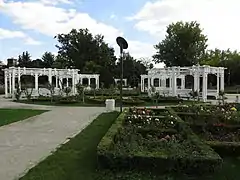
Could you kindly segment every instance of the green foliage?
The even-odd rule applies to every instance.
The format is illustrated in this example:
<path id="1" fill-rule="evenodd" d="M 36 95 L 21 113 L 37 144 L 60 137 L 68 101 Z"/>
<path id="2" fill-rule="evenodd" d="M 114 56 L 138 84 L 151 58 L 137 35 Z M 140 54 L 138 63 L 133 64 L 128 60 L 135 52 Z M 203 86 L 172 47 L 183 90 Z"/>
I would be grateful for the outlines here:
<path id="1" fill-rule="evenodd" d="M 46 86 L 47 89 L 49 90 L 51 98 L 51 104 L 53 101 L 55 92 L 55 88 L 54 85 L 49 82 L 48 82 Z"/>
<path id="2" fill-rule="evenodd" d="M 22 84 L 22 88 L 21 86 L 23 92 L 25 95 L 28 101 L 30 101 L 32 96 L 33 89 L 34 87 L 32 83 L 27 83 L 29 84 Z"/>
<path id="3" fill-rule="evenodd" d="M 67 97 L 68 97 L 71 92 L 72 88 L 70 87 L 65 87 L 64 90 L 63 90 Z"/>
<path id="4" fill-rule="evenodd" d="M 152 110 L 148 108 L 144 113 L 140 113 L 138 109 L 135 110 L 123 112 L 115 122 L 103 138 L 98 147 L 98 158 L 100 167 L 106 167 L 111 169 L 130 169 L 132 170 L 137 169 L 143 171 L 149 171 L 152 173 L 159 173 L 169 171 L 173 172 L 199 174 L 200 171 L 202 174 L 214 171 L 220 167 L 222 160 L 211 148 L 198 139 L 187 125 L 180 119 L 174 113 L 170 108 L 169 111 L 170 115 L 160 116 L 152 116 L 147 112 Z M 126 116 L 127 113 L 131 116 Z"/>
<path id="5" fill-rule="evenodd" d="M 23 67 L 31 67 L 31 56 L 29 52 L 27 51 L 25 52 L 23 52 L 22 55 L 19 55 L 18 60 L 18 66 Z"/>
<path id="6" fill-rule="evenodd" d="M 51 52 L 45 52 L 42 57 L 43 63 L 44 63 L 44 67 L 49 68 L 51 68 L 53 66 L 55 59 L 54 53 L 53 55 Z"/>
<path id="7" fill-rule="evenodd" d="M 180 22 L 176 22 L 178 23 L 173 23 L 168 26 L 167 29 L 167 34 L 164 40 L 159 43 L 160 44 L 155 45 L 155 50 L 156 48 L 157 52 L 153 57 L 155 62 L 158 63 L 162 62 L 166 64 L 166 66 L 190 66 L 199 63 L 203 56 L 206 48 L 207 46 L 206 41 L 207 43 L 207 38 L 206 36 L 202 34 L 202 30 L 197 22 L 185 22 L 187 23 Z"/>
<path id="8" fill-rule="evenodd" d="M 85 88 L 81 83 L 77 83 L 79 84 L 76 84 L 76 87 L 78 95 L 79 101 L 80 99 L 83 103 L 84 101 L 85 93 L 84 92 L 84 88 Z"/>
<path id="9" fill-rule="evenodd" d="M 17 101 L 19 101 L 21 97 L 22 91 L 19 85 L 20 83 L 19 81 L 17 84 L 16 82 L 16 86 L 15 97 Z"/>

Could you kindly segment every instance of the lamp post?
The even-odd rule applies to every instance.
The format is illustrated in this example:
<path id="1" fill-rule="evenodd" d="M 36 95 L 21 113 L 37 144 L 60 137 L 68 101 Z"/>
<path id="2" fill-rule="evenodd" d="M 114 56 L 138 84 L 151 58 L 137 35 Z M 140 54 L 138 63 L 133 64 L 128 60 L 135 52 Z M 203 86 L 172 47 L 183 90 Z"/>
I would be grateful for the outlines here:
<path id="1" fill-rule="evenodd" d="M 123 93 L 122 94 L 123 90 L 123 49 L 127 49 L 128 48 L 128 44 L 126 40 L 122 37 L 118 37 L 117 36 L 116 41 L 120 48 L 120 57 L 121 69 L 120 84 L 120 112 L 122 112 L 123 105 L 122 101 L 123 97 L 122 99 Z"/>

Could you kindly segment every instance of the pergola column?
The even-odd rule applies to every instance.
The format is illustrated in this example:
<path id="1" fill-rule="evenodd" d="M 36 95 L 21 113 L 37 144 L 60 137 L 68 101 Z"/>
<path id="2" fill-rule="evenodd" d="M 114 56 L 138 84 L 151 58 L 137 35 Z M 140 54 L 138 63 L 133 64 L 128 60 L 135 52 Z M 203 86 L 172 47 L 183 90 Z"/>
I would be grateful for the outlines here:
<path id="1" fill-rule="evenodd" d="M 185 89 L 185 77 L 184 75 L 181 79 L 181 89 Z"/>
<path id="2" fill-rule="evenodd" d="M 148 87 L 147 91 L 149 96 L 150 96 L 150 92 L 151 84 L 150 85 L 151 81 L 149 74 L 148 76 Z"/>
<path id="3" fill-rule="evenodd" d="M 35 73 L 35 90 L 38 90 L 38 75 L 39 74 Z"/>
<path id="4" fill-rule="evenodd" d="M 14 97 L 15 89 L 15 67 L 12 72 L 12 94 Z"/>
<path id="5" fill-rule="evenodd" d="M 199 75 L 200 74 L 196 73 L 194 75 L 194 91 L 200 92 L 199 91 Z"/>
<path id="6" fill-rule="evenodd" d="M 63 80 L 63 77 L 61 75 L 59 79 L 60 80 L 60 84 L 59 85 L 60 89 L 64 88 L 62 87 L 63 83 L 62 84 Z"/>
<path id="7" fill-rule="evenodd" d="M 21 90 L 21 74 L 20 67 L 18 67 L 18 85 Z"/>
<path id="8" fill-rule="evenodd" d="M 9 93 L 11 96 L 12 92 L 12 75 L 10 71 L 9 76 Z"/>
<path id="9" fill-rule="evenodd" d="M 7 72 L 5 69 L 4 74 L 4 80 L 5 86 L 4 84 L 5 88 L 5 96 L 7 99 L 8 95 L 8 76 L 6 72 Z"/>
<path id="10" fill-rule="evenodd" d="M 162 87 L 166 88 L 166 78 L 160 80 L 163 82 L 161 84 Z"/>
<path id="11" fill-rule="evenodd" d="M 70 79 L 66 78 L 66 86 L 69 87 L 69 80 Z"/>
<path id="12" fill-rule="evenodd" d="M 220 78 L 220 89 L 223 93 L 224 91 L 224 71 L 225 70 L 221 71 Z"/>
<path id="13" fill-rule="evenodd" d="M 90 80 L 92 79 L 88 78 L 88 85 L 89 87 L 91 83 Z"/>
<path id="14" fill-rule="evenodd" d="M 99 89 L 99 78 L 97 76 L 95 79 L 96 85 L 96 89 Z"/>
<path id="15" fill-rule="evenodd" d="M 74 95 L 75 93 L 75 79 L 74 68 L 72 71 L 72 91 Z"/>
<path id="16" fill-rule="evenodd" d="M 218 71 L 216 77 L 217 75 L 217 99 L 219 96 L 219 73 Z"/>
<path id="17" fill-rule="evenodd" d="M 56 88 L 58 88 L 58 76 L 57 75 L 55 76 Z"/>
<path id="18" fill-rule="evenodd" d="M 203 83 L 202 94 L 202 98 L 205 103 L 207 100 L 207 86 L 208 78 L 207 80 L 208 76 L 208 72 L 207 74 L 205 67 L 204 69 L 203 76 Z"/>
<path id="19" fill-rule="evenodd" d="M 143 92 L 144 83 L 142 75 L 139 77 L 141 77 L 140 84 L 141 92 Z"/>
<path id="20" fill-rule="evenodd" d="M 48 79 L 49 83 L 52 84 L 52 69 L 51 68 L 47 69 L 49 70 Z"/>
<path id="21" fill-rule="evenodd" d="M 177 95 L 177 90 L 176 92 L 177 87 L 175 86 L 177 86 L 176 79 L 175 67 L 173 67 L 172 70 L 172 95 L 175 96 Z"/>

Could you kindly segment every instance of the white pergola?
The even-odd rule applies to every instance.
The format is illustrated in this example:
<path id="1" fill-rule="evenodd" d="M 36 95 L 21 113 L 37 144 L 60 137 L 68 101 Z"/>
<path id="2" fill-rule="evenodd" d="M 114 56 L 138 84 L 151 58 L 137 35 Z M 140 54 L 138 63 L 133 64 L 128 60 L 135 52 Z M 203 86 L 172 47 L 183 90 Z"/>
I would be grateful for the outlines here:
<path id="1" fill-rule="evenodd" d="M 11 67 L 7 69 L 4 69 L 5 79 L 5 97 L 13 97 L 16 90 L 16 79 L 19 86 L 21 89 L 21 76 L 24 75 L 29 75 L 34 77 L 35 79 L 35 85 L 33 94 L 38 94 L 39 86 L 38 80 L 40 76 L 47 76 L 48 78 L 48 82 L 51 84 L 55 84 L 55 88 L 58 90 L 60 89 L 62 85 L 63 79 L 66 79 L 66 87 L 69 87 L 69 79 L 71 79 L 72 93 L 73 95 L 77 93 L 76 88 L 76 84 L 80 83 L 82 84 L 84 78 L 88 79 L 88 84 L 86 85 L 90 86 L 91 80 L 91 79 L 95 79 L 96 89 L 100 88 L 99 87 L 99 74 L 79 74 L 80 70 L 76 69 L 65 69 L 39 68 Z M 55 83 L 52 82 L 52 77 L 55 77 Z"/>
<path id="2" fill-rule="evenodd" d="M 122 81 L 120 80 L 122 79 L 118 79 L 114 78 L 115 84 L 117 84 Z M 127 79 L 125 79 L 127 78 L 123 79 L 123 86 L 127 86 Z"/>
<path id="3" fill-rule="evenodd" d="M 162 94 L 166 94 L 170 96 L 177 96 L 179 95 L 183 97 L 189 94 L 193 89 L 185 89 L 185 76 L 189 75 L 193 76 L 194 82 L 194 86 L 193 90 L 199 92 L 200 97 L 202 97 L 203 101 L 206 101 L 208 95 L 215 96 L 217 99 L 219 95 L 219 91 L 224 91 L 224 70 L 227 68 L 221 67 L 212 67 L 206 65 L 202 66 L 196 65 L 198 66 L 186 67 L 178 67 L 158 68 L 154 68 L 148 71 L 148 75 L 141 75 L 141 92 L 148 92 L 149 95 L 151 95 L 151 86 L 155 87 L 156 91 Z M 208 89 L 208 74 L 212 74 L 216 75 L 217 79 L 217 90 Z M 181 83 L 177 88 L 177 79 L 180 79 Z M 166 83 L 167 79 L 169 79 L 169 85 L 167 88 Z M 200 87 L 200 78 L 202 78 L 202 87 Z M 147 86 L 145 83 L 145 79 L 147 79 Z"/>

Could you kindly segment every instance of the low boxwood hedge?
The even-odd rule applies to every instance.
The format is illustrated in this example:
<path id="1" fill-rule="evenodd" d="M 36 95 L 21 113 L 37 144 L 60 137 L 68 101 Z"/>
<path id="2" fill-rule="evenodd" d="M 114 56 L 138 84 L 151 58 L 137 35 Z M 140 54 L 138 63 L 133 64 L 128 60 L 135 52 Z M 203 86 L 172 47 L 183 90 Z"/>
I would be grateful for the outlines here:
<path id="1" fill-rule="evenodd" d="M 182 120 L 175 115 L 173 115 L 177 117 L 176 120 L 178 124 L 177 128 L 179 133 L 183 133 L 183 134 L 192 145 L 196 148 L 200 150 L 201 154 L 189 154 L 185 155 L 181 154 L 164 154 L 160 151 L 152 151 L 138 150 L 134 148 L 135 145 L 130 146 L 134 149 L 127 150 L 124 154 L 114 148 L 115 144 L 120 137 L 119 136 L 124 130 L 123 124 L 125 115 L 128 114 L 128 110 L 122 113 L 116 120 L 115 122 L 100 142 L 97 149 L 98 158 L 99 166 L 103 168 L 120 169 L 124 169 L 131 170 L 135 169 L 143 171 L 150 171 L 154 173 L 160 173 L 168 171 L 176 171 L 181 173 L 200 174 L 211 172 L 215 171 L 221 167 L 222 161 L 221 157 L 217 154 L 208 146 L 200 140 Z M 170 110 L 171 114 L 173 112 Z"/>

